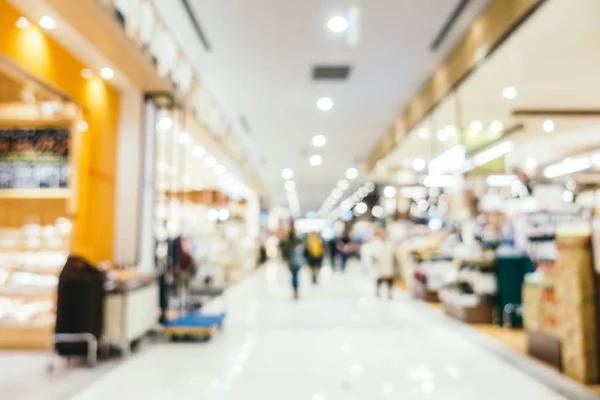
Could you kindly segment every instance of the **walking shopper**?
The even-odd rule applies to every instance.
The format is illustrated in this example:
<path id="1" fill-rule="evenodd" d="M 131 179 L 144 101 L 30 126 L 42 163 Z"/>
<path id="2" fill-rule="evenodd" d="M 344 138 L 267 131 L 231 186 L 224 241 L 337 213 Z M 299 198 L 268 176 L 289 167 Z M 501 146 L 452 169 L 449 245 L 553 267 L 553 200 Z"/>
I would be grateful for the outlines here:
<path id="1" fill-rule="evenodd" d="M 329 254 L 331 265 L 332 270 L 335 270 L 335 264 L 337 253 L 338 253 L 336 240 L 335 236 L 328 241 L 329 253 Z"/>
<path id="2" fill-rule="evenodd" d="M 341 263 L 341 271 L 344 272 L 346 268 L 348 259 L 350 256 L 352 251 L 352 247 L 351 240 L 349 234 L 346 229 L 343 234 L 337 239 L 337 248 L 340 255 Z"/>
<path id="3" fill-rule="evenodd" d="M 380 287 L 384 282 L 388 288 L 388 297 L 392 299 L 392 290 L 395 272 L 394 264 L 395 256 L 395 245 L 389 238 L 388 231 L 384 228 L 379 228 L 376 233 L 376 237 L 370 247 L 377 275 L 376 292 L 378 297 L 380 294 Z"/>
<path id="4" fill-rule="evenodd" d="M 318 232 L 310 232 L 307 236 L 306 243 L 306 247 L 305 252 L 307 261 L 312 273 L 312 280 L 313 284 L 317 284 L 319 275 L 323 260 L 324 253 L 323 244 L 322 238 Z"/>
<path id="5" fill-rule="evenodd" d="M 287 234 L 280 235 L 280 241 L 279 245 L 282 257 L 287 264 L 291 274 L 291 283 L 294 295 L 294 299 L 298 301 L 299 295 L 299 272 L 303 264 L 302 256 L 303 250 L 301 242 L 296 236 L 293 226 Z"/>

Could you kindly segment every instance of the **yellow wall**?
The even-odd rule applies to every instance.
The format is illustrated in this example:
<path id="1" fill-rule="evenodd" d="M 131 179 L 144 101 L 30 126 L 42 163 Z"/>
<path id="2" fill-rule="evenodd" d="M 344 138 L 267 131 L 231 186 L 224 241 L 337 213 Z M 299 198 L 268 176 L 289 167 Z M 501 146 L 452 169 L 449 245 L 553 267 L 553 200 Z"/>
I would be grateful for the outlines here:
<path id="1" fill-rule="evenodd" d="M 95 261 L 113 258 L 113 239 L 115 200 L 115 174 L 119 101 L 119 94 L 98 77 L 87 80 L 81 77 L 81 70 L 86 66 L 53 40 L 44 34 L 43 30 L 32 24 L 26 29 L 16 28 L 16 23 L 21 14 L 4 0 L 0 0 L 0 55 L 6 57 L 20 67 L 40 80 L 64 93 L 80 105 L 84 111 L 84 119 L 88 122 L 89 130 L 81 135 L 80 155 L 76 161 L 79 166 L 75 184 L 77 204 L 75 219 L 75 252 Z"/>

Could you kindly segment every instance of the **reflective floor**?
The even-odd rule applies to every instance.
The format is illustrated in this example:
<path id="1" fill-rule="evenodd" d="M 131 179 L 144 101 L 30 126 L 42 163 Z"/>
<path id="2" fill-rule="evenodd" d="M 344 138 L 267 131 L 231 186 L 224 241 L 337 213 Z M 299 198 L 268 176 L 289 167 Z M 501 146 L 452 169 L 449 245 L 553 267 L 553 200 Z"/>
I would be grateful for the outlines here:
<path id="1" fill-rule="evenodd" d="M 324 267 L 319 285 L 312 287 L 304 270 L 301 301 L 292 301 L 287 269 L 271 264 L 229 292 L 226 301 L 228 312 L 225 331 L 211 342 L 204 344 L 170 343 L 153 346 L 109 372 L 77 396 L 76 400 L 109 399 L 218 399 L 237 400 L 260 399 L 269 400 L 396 399 L 485 400 L 507 399 L 550 400 L 565 399 L 482 348 L 469 342 L 467 338 L 454 330 L 427 317 L 415 303 L 398 290 L 392 300 L 375 298 L 373 279 L 356 264 L 344 276 Z M 214 304 L 216 310 L 224 305 Z"/>

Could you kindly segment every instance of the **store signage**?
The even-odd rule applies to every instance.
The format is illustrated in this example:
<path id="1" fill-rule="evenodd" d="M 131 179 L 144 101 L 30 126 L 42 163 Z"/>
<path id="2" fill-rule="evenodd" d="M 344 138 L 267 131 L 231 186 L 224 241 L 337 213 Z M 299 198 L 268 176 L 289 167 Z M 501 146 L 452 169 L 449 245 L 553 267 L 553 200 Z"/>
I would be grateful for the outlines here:
<path id="1" fill-rule="evenodd" d="M 51 188 L 66 188 L 69 174 L 69 166 L 68 162 L 70 142 L 70 132 L 66 129 L 46 129 L 32 130 L 13 129 L 9 130 L 0 130 L 0 189 L 28 189 Z"/>
<path id="2" fill-rule="evenodd" d="M 428 168 L 429 175 L 436 175 L 451 174 L 460 170 L 461 170 L 466 160 L 466 150 L 464 145 L 457 145 L 430 161 Z"/>

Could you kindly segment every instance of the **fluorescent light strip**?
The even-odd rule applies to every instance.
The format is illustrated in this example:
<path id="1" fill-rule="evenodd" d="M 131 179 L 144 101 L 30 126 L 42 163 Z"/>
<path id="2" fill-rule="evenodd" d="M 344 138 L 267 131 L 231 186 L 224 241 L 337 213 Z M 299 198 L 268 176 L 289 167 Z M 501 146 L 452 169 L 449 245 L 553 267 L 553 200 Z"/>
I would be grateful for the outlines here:
<path id="1" fill-rule="evenodd" d="M 424 181 L 424 185 L 427 187 L 451 187 L 456 185 L 456 177 L 451 175 L 428 175 L 430 176 L 425 176 Z"/>
<path id="2" fill-rule="evenodd" d="M 488 186 L 497 187 L 510 187 L 517 179 L 518 178 L 514 175 L 489 175 L 486 180 L 486 182 Z"/>
<path id="3" fill-rule="evenodd" d="M 555 178 L 561 176 L 588 169 L 592 167 L 592 161 L 591 157 L 583 157 L 574 159 L 550 166 L 544 169 L 544 175 L 548 178 Z"/>
<path id="4" fill-rule="evenodd" d="M 473 156 L 472 160 L 475 167 L 484 165 L 492 161 L 513 151 L 515 146 L 513 141 L 504 141 L 487 149 L 480 152 Z"/>

